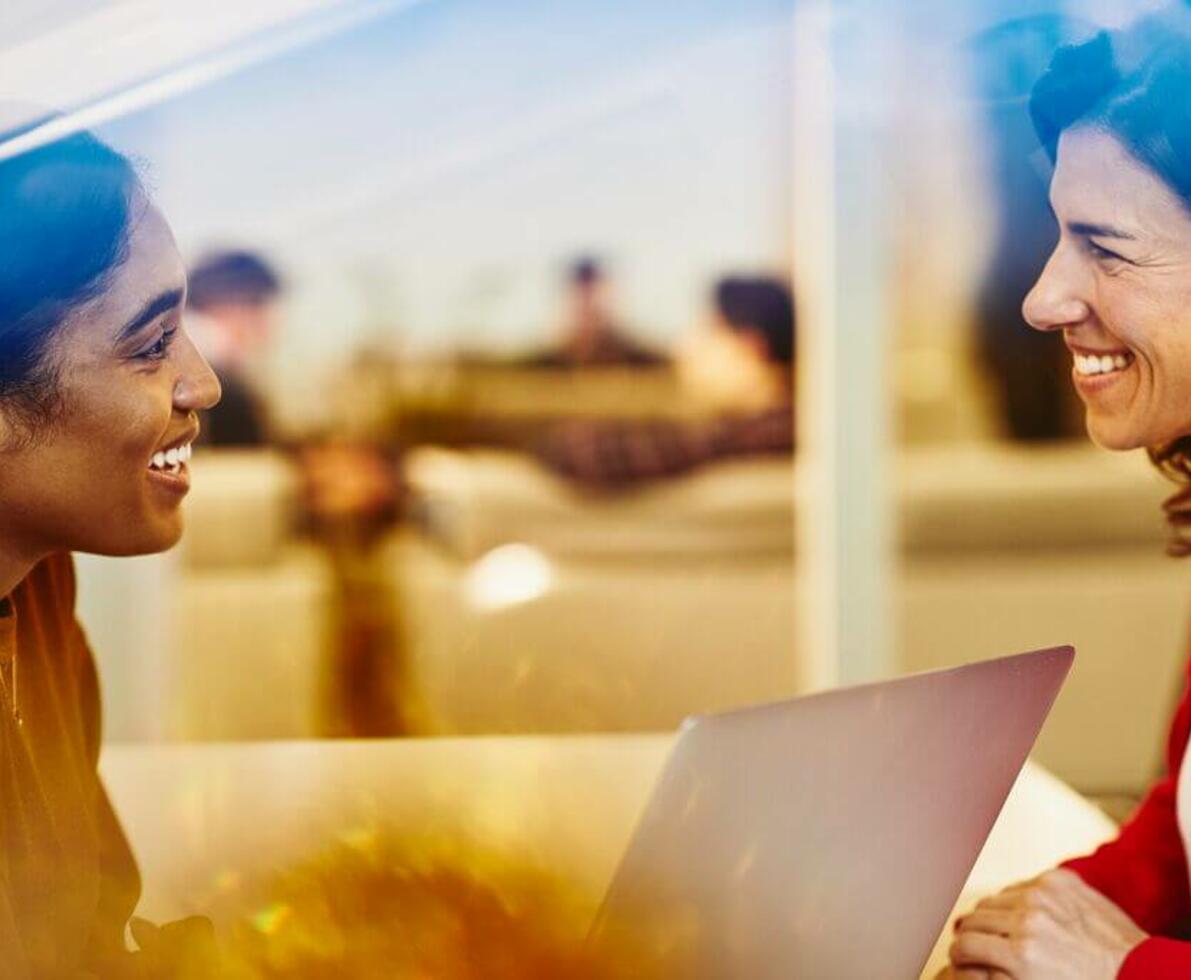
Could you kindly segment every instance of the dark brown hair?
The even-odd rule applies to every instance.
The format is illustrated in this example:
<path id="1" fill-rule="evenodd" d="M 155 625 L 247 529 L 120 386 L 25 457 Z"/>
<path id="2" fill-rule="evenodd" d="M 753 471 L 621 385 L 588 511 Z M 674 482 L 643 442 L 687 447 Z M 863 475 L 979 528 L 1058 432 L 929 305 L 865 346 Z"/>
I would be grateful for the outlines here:
<path id="1" fill-rule="evenodd" d="M 0 402 L 29 437 L 55 417 L 59 408 L 58 377 L 49 354 L 52 340 L 73 310 L 102 293 L 111 275 L 125 259 L 133 212 L 132 200 L 140 182 L 129 160 L 86 133 L 79 133 L 0 161 Z"/>
<path id="2" fill-rule="evenodd" d="M 1061 48 L 1033 89 L 1029 108 L 1037 133 L 1053 162 L 1062 132 L 1078 124 L 1090 126 L 1111 134 L 1139 161 L 1176 193 L 1191 213 L 1191 39 L 1186 11 L 1175 11 L 1173 16 L 1147 21 L 1131 33 L 1112 35 L 1102 33 L 1082 44 Z M 1182 487 L 1164 503 L 1164 511 L 1172 533 L 1168 553 L 1178 556 L 1191 555 L 1191 433 L 1147 450 L 1152 463 L 1167 477 Z"/>

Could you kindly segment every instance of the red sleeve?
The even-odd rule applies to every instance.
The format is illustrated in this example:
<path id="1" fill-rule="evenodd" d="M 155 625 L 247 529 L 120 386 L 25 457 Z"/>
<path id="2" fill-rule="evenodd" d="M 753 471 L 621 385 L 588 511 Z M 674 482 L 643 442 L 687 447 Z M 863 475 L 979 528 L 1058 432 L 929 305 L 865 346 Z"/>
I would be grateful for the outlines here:
<path id="1" fill-rule="evenodd" d="M 1191 943 L 1160 937 L 1151 937 L 1133 949 L 1124 962 L 1117 976 L 1117 980 L 1183 980 L 1191 974 Z"/>
<path id="2" fill-rule="evenodd" d="M 1191 688 L 1185 690 L 1171 729 L 1168 746 L 1166 777 L 1153 787 L 1132 817 L 1123 825 L 1117 838 L 1085 857 L 1075 859 L 1064 864 L 1128 913 L 1142 930 L 1160 937 L 1175 934 L 1191 920 L 1191 888 L 1188 881 L 1188 866 L 1176 813 L 1178 777 L 1191 731 Z M 1154 948 L 1143 953 L 1146 943 L 1134 953 L 1144 959 L 1168 955 L 1171 946 L 1186 950 L 1177 963 L 1191 963 L 1191 945 L 1153 940 Z M 1121 976 L 1142 976 L 1132 971 L 1132 955 Z M 1158 977 L 1166 975 L 1143 970 L 1145 977 Z"/>

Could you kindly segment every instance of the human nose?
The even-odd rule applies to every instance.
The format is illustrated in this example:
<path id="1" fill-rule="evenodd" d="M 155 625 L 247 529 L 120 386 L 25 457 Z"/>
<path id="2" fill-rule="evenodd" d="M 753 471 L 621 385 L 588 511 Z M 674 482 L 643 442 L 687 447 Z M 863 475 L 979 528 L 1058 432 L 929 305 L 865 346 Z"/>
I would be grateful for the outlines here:
<path id="1" fill-rule="evenodd" d="M 1069 254 L 1061 241 L 1052 254 L 1035 284 L 1024 299 L 1022 310 L 1025 321 L 1036 330 L 1045 331 L 1060 330 L 1082 322 L 1090 316 L 1090 305 L 1083 297 L 1083 280 L 1077 263 Z"/>
<path id="2" fill-rule="evenodd" d="M 222 394 L 220 382 L 208 363 L 189 338 L 183 335 L 181 347 L 180 369 L 174 388 L 174 404 L 177 409 L 184 412 L 207 410 L 218 404 Z"/>

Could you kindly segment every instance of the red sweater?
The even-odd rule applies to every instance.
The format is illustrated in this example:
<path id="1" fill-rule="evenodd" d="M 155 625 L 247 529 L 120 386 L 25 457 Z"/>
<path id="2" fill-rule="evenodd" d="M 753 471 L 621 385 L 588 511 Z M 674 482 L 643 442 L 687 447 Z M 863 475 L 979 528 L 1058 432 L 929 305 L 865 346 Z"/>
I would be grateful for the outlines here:
<path id="1" fill-rule="evenodd" d="M 1151 791 L 1114 840 L 1100 847 L 1091 855 L 1064 864 L 1127 912 L 1150 937 L 1129 953 L 1118 975 L 1119 980 L 1168 980 L 1191 977 L 1191 942 L 1173 938 L 1182 935 L 1191 936 L 1191 894 L 1187 859 L 1177 820 L 1176 808 L 1179 773 L 1191 734 L 1191 687 L 1190 683 L 1175 714 L 1168 745 L 1166 775 Z"/>

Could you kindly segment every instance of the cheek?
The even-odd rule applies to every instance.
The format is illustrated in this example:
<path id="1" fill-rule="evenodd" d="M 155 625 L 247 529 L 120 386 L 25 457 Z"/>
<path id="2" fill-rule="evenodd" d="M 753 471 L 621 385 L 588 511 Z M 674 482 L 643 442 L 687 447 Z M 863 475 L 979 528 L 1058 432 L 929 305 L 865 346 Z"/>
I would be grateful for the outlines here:
<path id="1" fill-rule="evenodd" d="M 157 396 L 153 389 L 125 390 L 120 398 L 110 391 L 106 396 L 101 392 L 96 392 L 84 402 L 89 409 L 81 415 L 75 428 L 77 437 L 94 447 L 103 447 L 103 452 L 113 460 L 147 463 L 154 448 L 159 445 L 169 425 L 171 407 L 169 402 Z"/>
<path id="2" fill-rule="evenodd" d="M 1131 320 L 1125 321 L 1124 338 L 1140 356 L 1150 371 L 1159 394 L 1170 397 L 1191 387 L 1191 306 L 1168 306 L 1157 308 L 1148 306 L 1131 311 Z M 1191 296 L 1186 301 L 1191 305 Z"/>
<path id="3" fill-rule="evenodd" d="M 1183 290 L 1163 290 L 1152 285 L 1148 290 L 1136 290 L 1111 307 L 1104 323 L 1115 337 L 1128 345 L 1137 357 L 1136 387 L 1131 394 L 1131 417 L 1137 444 L 1150 444 L 1165 441 L 1191 431 L 1191 292 Z"/>
<path id="4" fill-rule="evenodd" d="M 1142 375 L 1154 381 L 1169 373 L 1173 362 L 1186 364 L 1187 351 L 1181 350 L 1178 338 L 1181 332 L 1176 321 L 1186 315 L 1180 311 L 1176 314 L 1168 304 L 1146 300 L 1153 295 L 1130 284 L 1121 284 L 1118 288 L 1103 290 L 1098 297 L 1096 312 L 1101 322 L 1113 339 L 1126 345 L 1137 357 Z"/>

